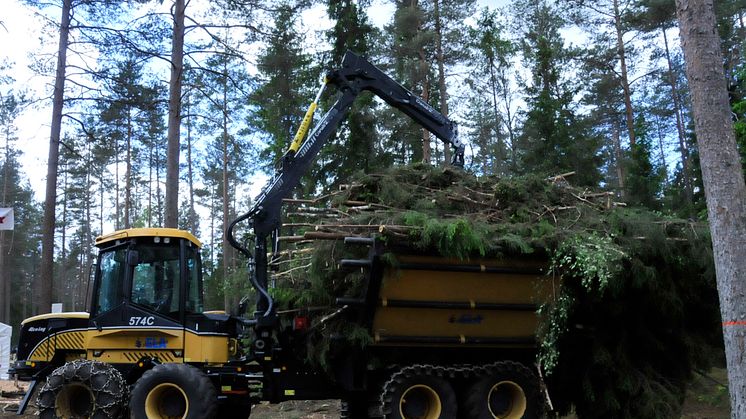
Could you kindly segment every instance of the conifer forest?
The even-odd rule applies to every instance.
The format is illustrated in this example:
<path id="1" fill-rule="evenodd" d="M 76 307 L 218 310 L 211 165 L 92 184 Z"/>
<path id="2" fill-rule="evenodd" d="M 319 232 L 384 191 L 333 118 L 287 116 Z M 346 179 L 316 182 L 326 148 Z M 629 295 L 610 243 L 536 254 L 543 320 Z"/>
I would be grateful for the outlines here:
<path id="1" fill-rule="evenodd" d="M 556 301 L 541 307 L 538 360 L 553 385 L 556 411 L 586 417 L 679 418 L 686 385 L 695 371 L 728 364 L 734 418 L 746 411 L 746 370 L 734 374 L 728 347 L 744 340 L 745 290 L 730 285 L 745 278 L 746 214 L 714 220 L 734 206 L 719 197 L 731 197 L 743 212 L 746 140 L 746 1 L 714 0 L 715 51 L 707 51 L 692 38 L 700 4 L 713 5 L 712 0 L 66 0 L 13 0 L 21 12 L 38 24 L 39 50 L 26 51 L 32 63 L 22 68 L 0 48 L 0 208 L 13 208 L 14 229 L 0 231 L 0 321 L 17 329 L 22 319 L 49 311 L 50 303 L 62 303 L 64 311 L 86 311 L 98 235 L 135 227 L 174 227 L 190 231 L 202 241 L 205 308 L 236 311 L 243 297 L 256 299 L 247 277 L 246 260 L 231 247 L 223 233 L 229 222 L 245 212 L 274 173 L 329 71 L 338 67 L 347 50 L 360 54 L 458 125 L 458 137 L 466 144 L 464 169 L 450 167 L 452 149 L 405 115 L 368 92 L 357 96 L 348 114 L 287 201 L 281 246 L 298 252 L 275 263 L 272 280 L 277 301 L 284 309 L 324 305 L 355 285 L 355 279 L 328 270 L 336 239 L 348 235 L 369 236 L 371 227 L 389 243 L 460 259 L 540 254 L 565 281 Z M 698 92 L 697 56 L 715 56 L 724 77 L 723 109 Z M 320 336 L 306 356 L 323 367 L 327 342 Z M 47 176 L 24 164 L 28 155 L 43 149 Z M 337 92 L 327 88 L 319 100 L 316 121 L 335 102 Z M 719 154 L 722 135 L 736 140 L 737 152 L 727 161 Z M 367 336 L 340 322 L 339 332 L 365 346 Z M 12 39 L 12 16 L 0 9 L 0 30 Z M 28 133 L 42 130 L 44 141 L 30 140 Z"/>

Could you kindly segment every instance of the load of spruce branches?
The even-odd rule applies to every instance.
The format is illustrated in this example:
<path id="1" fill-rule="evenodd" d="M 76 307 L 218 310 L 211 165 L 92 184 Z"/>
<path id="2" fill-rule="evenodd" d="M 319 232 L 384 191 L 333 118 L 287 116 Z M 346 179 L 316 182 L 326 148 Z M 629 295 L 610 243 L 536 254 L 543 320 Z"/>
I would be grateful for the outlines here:
<path id="1" fill-rule="evenodd" d="M 388 249 L 464 259 L 483 258 L 543 257 L 550 262 L 550 275 L 561 275 L 564 284 L 557 300 L 542 306 L 538 361 L 544 369 L 555 407 L 564 413 L 573 408 L 580 417 L 678 417 L 691 372 L 707 368 L 720 357 L 719 316 L 710 241 L 706 225 L 641 209 L 627 208 L 610 193 L 570 187 L 571 176 L 504 178 L 479 178 L 457 169 L 418 165 L 394 168 L 381 173 L 358 175 L 337 192 L 309 200 L 288 200 L 282 252 L 275 256 L 275 296 L 285 310 L 327 310 L 316 325 L 319 333 L 308 341 L 308 358 L 323 365 L 328 355 L 330 335 L 340 334 L 359 346 L 371 343 L 367 331 L 337 315 L 333 304 L 336 297 L 357 294 L 361 273 L 338 268 L 340 258 L 365 256 L 338 241 L 347 236 L 377 237 L 384 239 Z"/>

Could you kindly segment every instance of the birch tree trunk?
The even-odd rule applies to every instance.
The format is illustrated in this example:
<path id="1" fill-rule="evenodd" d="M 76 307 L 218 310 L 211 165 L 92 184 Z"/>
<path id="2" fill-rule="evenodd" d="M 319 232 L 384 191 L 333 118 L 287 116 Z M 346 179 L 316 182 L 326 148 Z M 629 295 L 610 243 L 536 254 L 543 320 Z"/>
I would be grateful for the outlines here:
<path id="1" fill-rule="evenodd" d="M 38 314 L 51 310 L 53 282 L 54 242 L 57 177 L 62 114 L 64 102 L 64 88 L 66 76 L 66 57 L 68 46 L 71 16 L 72 12 L 72 0 L 63 0 L 58 51 L 58 56 L 53 96 L 53 109 L 49 147 L 44 212 L 42 224 L 42 246 L 39 276 L 35 284 L 35 303 L 34 312 Z"/>
<path id="2" fill-rule="evenodd" d="M 179 179 L 180 125 L 181 117 L 180 113 L 182 84 L 183 62 L 184 25 L 185 15 L 185 0 L 175 0 L 172 11 L 174 20 L 173 29 L 169 99 L 167 158 L 165 217 L 164 223 L 166 227 L 176 228 L 178 224 L 178 201 Z"/>
<path id="3" fill-rule="evenodd" d="M 676 0 L 676 5 L 681 34 L 681 42 L 685 57 L 687 77 L 690 85 L 695 126 L 700 156 L 715 262 L 729 381 L 732 418 L 746 418 L 746 412 L 746 321 L 746 188 L 733 128 L 721 53 L 712 0 Z"/>

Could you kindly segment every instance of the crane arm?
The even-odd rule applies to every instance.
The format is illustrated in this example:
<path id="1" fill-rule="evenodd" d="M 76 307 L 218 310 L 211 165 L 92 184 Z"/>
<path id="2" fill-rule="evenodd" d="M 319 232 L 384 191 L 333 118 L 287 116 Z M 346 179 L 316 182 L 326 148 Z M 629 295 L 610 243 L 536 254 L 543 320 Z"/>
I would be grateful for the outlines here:
<path id="1" fill-rule="evenodd" d="M 265 319 L 274 316 L 272 299 L 267 291 L 268 277 L 267 242 L 272 237 L 274 251 L 276 247 L 277 232 L 281 224 L 281 214 L 282 200 L 290 195 L 310 166 L 321 149 L 345 118 L 356 97 L 363 91 L 369 91 L 383 99 L 387 103 L 403 112 L 454 149 L 452 165 L 463 167 L 465 144 L 459 140 L 457 134 L 457 125 L 428 104 L 395 81 L 363 57 L 349 51 L 343 56 L 342 67 L 326 75 L 324 85 L 332 85 L 341 93 L 334 104 L 312 129 L 307 139 L 303 141 L 324 88 L 323 86 L 308 110 L 298 131 L 282 161 L 281 168 L 259 194 L 252 209 L 232 222 L 226 233 L 230 244 L 249 258 L 253 262 L 251 281 L 260 294 L 257 310 Z M 248 219 L 254 231 L 255 242 L 253 255 L 234 238 L 233 231 L 235 224 Z"/>

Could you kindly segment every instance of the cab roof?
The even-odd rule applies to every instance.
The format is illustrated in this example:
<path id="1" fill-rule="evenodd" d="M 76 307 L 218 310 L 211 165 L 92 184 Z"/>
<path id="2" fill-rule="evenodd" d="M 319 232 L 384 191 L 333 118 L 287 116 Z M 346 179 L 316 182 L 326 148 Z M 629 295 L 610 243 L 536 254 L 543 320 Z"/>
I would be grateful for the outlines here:
<path id="1" fill-rule="evenodd" d="M 116 231 L 108 234 L 102 235 L 96 238 L 95 243 L 96 247 L 101 247 L 111 242 L 130 238 L 143 237 L 156 237 L 181 238 L 189 240 L 198 247 L 201 247 L 201 242 L 189 232 L 183 230 L 171 228 L 134 228 L 132 229 L 128 229 Z"/>

